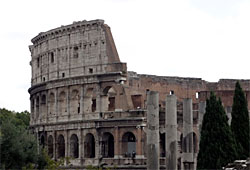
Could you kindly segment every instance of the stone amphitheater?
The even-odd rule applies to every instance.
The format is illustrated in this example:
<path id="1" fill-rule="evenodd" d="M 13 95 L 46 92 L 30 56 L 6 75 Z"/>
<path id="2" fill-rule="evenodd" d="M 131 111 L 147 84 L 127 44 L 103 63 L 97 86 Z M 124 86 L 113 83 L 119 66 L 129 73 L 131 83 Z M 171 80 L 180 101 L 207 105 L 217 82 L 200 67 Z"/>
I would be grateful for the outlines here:
<path id="1" fill-rule="evenodd" d="M 205 111 L 205 101 L 212 90 L 221 98 L 230 122 L 235 82 L 238 80 L 224 79 L 212 83 L 198 78 L 191 78 L 145 75 L 139 74 L 127 70 L 126 63 L 121 62 L 111 33 L 110 27 L 101 20 L 84 21 L 86 20 L 63 26 L 39 34 L 32 39 L 32 43 L 29 47 L 31 54 L 31 64 L 32 71 L 31 86 L 29 90 L 31 106 L 31 116 L 30 127 L 37 136 L 41 146 L 46 147 L 50 156 L 56 160 L 66 157 L 70 157 L 70 164 L 65 163 L 65 168 L 86 168 L 88 165 L 114 167 L 118 169 L 147 169 L 147 163 L 147 144 L 147 134 L 149 121 L 147 117 L 148 109 L 148 101 L 147 94 L 152 91 L 158 91 L 157 106 L 159 116 L 158 120 L 157 137 L 155 142 L 159 148 L 157 152 L 160 168 L 164 168 L 167 164 L 166 156 L 170 149 L 167 144 L 168 138 L 166 115 L 166 96 L 176 96 L 177 100 L 174 104 L 176 108 L 176 169 L 196 169 L 196 160 L 199 147 L 199 133 L 203 116 Z M 250 80 L 239 80 L 245 92 L 247 98 L 250 103 Z M 185 101 L 189 101 L 189 107 L 185 106 Z M 190 119 L 186 125 L 186 119 Z M 189 139 L 185 142 L 188 135 Z"/>

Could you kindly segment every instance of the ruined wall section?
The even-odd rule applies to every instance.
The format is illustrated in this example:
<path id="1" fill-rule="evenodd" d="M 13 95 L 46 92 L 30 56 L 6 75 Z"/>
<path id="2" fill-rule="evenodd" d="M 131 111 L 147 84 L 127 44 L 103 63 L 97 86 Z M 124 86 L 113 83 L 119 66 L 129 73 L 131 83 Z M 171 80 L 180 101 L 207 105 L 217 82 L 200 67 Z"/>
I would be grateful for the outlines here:
<path id="1" fill-rule="evenodd" d="M 131 88 L 131 95 L 142 95 L 143 100 L 142 98 L 143 103 L 145 103 L 146 97 L 146 91 L 158 91 L 159 93 L 159 104 L 163 107 L 165 107 L 165 96 L 169 94 L 174 94 L 178 97 L 178 101 L 182 101 L 185 98 L 192 98 L 192 99 L 194 103 L 198 103 L 199 101 L 199 96 L 198 95 L 200 91 L 204 91 L 206 88 L 206 81 L 203 80 L 199 78 L 193 78 L 171 77 L 160 76 L 150 75 L 141 75 L 134 72 L 128 72 L 128 81 L 129 85 Z"/>
<path id="2" fill-rule="evenodd" d="M 200 101 L 204 101 L 210 96 L 210 92 L 213 91 L 215 92 L 216 96 L 221 98 L 222 103 L 227 113 L 231 113 L 233 103 L 233 99 L 235 87 L 236 82 L 239 81 L 241 86 L 245 93 L 248 103 L 248 108 L 250 111 L 250 80 L 245 80 L 227 79 L 221 79 L 217 82 L 211 83 L 208 82 L 206 85 L 206 90 L 200 92 Z"/>
<path id="3" fill-rule="evenodd" d="M 72 24 L 67 26 L 63 26 L 46 32 L 42 32 L 34 38 L 32 40 L 33 45 L 30 46 L 30 49 L 32 58 L 30 63 L 32 67 L 32 78 L 31 83 L 34 85 L 44 82 L 60 79 L 78 76 L 83 76 L 95 74 L 103 74 L 111 72 L 126 72 L 126 63 L 121 63 L 119 58 L 111 32 L 109 26 L 105 25 L 103 20 L 94 20 L 92 21 L 85 21 L 75 22 Z"/>

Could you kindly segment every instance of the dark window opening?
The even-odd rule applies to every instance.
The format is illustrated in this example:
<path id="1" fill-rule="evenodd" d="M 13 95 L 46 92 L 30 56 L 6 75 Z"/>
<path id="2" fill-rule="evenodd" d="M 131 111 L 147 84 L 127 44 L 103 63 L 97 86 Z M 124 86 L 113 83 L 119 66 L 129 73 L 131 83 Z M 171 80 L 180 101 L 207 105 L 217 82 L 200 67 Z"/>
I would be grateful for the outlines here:
<path id="1" fill-rule="evenodd" d="M 74 47 L 73 56 L 74 58 L 78 58 L 78 47 Z"/>
<path id="2" fill-rule="evenodd" d="M 171 89 L 169 94 L 171 95 L 174 95 L 174 91 L 172 90 Z"/>
<path id="3" fill-rule="evenodd" d="M 140 95 L 133 95 L 131 96 L 134 108 L 135 109 L 140 109 L 142 106 L 142 96 Z"/>
<path id="4" fill-rule="evenodd" d="M 78 105 L 77 111 L 78 109 L 78 113 L 80 113 L 80 102 Z"/>
<path id="5" fill-rule="evenodd" d="M 114 111 L 115 109 L 115 97 L 109 97 L 109 100 L 108 111 Z"/>
<path id="6" fill-rule="evenodd" d="M 37 59 L 37 67 L 39 68 L 40 63 L 40 59 L 38 57 Z"/>
<path id="7" fill-rule="evenodd" d="M 77 135 L 73 134 L 70 139 L 70 156 L 74 158 L 78 158 L 79 156 L 79 144 Z"/>
<path id="8" fill-rule="evenodd" d="M 94 158 L 95 156 L 95 139 L 93 135 L 89 133 L 89 134 L 86 135 L 84 145 L 84 156 L 87 158 Z"/>
<path id="9" fill-rule="evenodd" d="M 58 143 L 57 151 L 58 149 L 58 158 L 62 158 L 65 157 L 65 141 L 63 136 L 61 135 L 59 135 L 58 140 L 57 144 Z"/>
<path id="10" fill-rule="evenodd" d="M 165 157 L 166 155 L 165 139 L 165 133 L 161 134 L 160 135 L 160 155 L 161 157 Z"/>
<path id="11" fill-rule="evenodd" d="M 43 81 L 45 82 L 45 77 L 43 77 Z"/>
<path id="12" fill-rule="evenodd" d="M 108 158 L 114 157 L 114 139 L 113 135 L 107 132 L 105 134 L 104 132 L 103 141 L 101 143 L 102 153 L 103 157 Z"/>
<path id="13" fill-rule="evenodd" d="M 92 112 L 95 112 L 96 110 L 96 99 L 92 99 Z"/>
<path id="14" fill-rule="evenodd" d="M 62 77 L 65 77 L 65 73 L 62 73 Z"/>
<path id="15" fill-rule="evenodd" d="M 46 104 L 46 96 L 44 94 L 42 97 L 41 104 Z"/>
<path id="16" fill-rule="evenodd" d="M 45 139 L 44 135 L 42 135 L 40 141 L 40 143 L 43 149 L 45 146 Z"/>
<path id="17" fill-rule="evenodd" d="M 93 68 L 89 68 L 89 73 L 93 73 Z"/>
<path id="18" fill-rule="evenodd" d="M 48 139 L 48 154 L 50 157 L 51 159 L 53 156 L 53 137 L 50 135 Z"/>
<path id="19" fill-rule="evenodd" d="M 54 63 L 54 53 L 52 52 L 50 53 L 51 59 L 51 63 Z"/>

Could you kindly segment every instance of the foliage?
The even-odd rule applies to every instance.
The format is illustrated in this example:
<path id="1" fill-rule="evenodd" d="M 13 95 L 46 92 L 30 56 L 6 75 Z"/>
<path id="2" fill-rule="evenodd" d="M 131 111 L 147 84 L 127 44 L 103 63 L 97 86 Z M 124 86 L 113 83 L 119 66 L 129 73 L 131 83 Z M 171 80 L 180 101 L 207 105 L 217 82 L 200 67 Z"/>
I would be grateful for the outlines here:
<path id="1" fill-rule="evenodd" d="M 250 128 L 249 120 L 249 116 L 247 102 L 246 98 L 242 89 L 239 82 L 237 82 L 235 86 L 235 90 L 234 95 L 232 110 L 232 114 L 231 129 L 236 141 L 237 145 L 237 146 L 238 159 L 245 159 L 250 156 L 249 154 L 250 150 L 249 146 L 250 144 L 250 136 L 249 138 L 250 133 L 249 126 Z"/>
<path id="2" fill-rule="evenodd" d="M 20 169 L 28 165 L 31 167 L 33 163 L 39 166 L 38 162 L 41 158 L 38 153 L 38 147 L 36 139 L 28 130 L 29 124 L 29 114 L 27 111 L 19 113 L 17 113 L 4 109 L 0 109 L 0 130 L 1 138 L 0 136 L 1 152 L 0 151 L 1 159 L 1 169 Z"/>
<path id="3" fill-rule="evenodd" d="M 218 100 L 213 92 L 211 92 L 210 97 L 207 101 L 206 112 L 203 120 L 201 132 L 200 143 L 200 149 L 198 154 L 197 163 L 197 169 L 220 169 L 228 163 L 233 161 L 236 157 L 236 144 L 234 139 L 230 128 L 227 121 L 228 119 L 226 115 L 220 99 Z"/>

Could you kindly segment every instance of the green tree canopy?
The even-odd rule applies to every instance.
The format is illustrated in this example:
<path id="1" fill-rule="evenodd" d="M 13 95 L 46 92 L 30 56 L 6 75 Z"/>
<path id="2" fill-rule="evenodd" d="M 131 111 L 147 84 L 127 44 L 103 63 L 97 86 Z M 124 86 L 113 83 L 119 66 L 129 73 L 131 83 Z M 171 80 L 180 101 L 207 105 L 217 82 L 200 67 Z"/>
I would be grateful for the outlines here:
<path id="1" fill-rule="evenodd" d="M 197 169 L 220 169 L 228 163 L 233 161 L 236 157 L 236 144 L 234 139 L 230 128 L 227 121 L 228 119 L 225 112 L 220 99 L 218 100 L 213 92 L 212 92 L 209 99 L 207 99 L 206 106 L 206 112 L 203 119 L 201 133 L 198 157 L 197 160 Z"/>
<path id="2" fill-rule="evenodd" d="M 38 165 L 37 162 L 40 161 L 41 163 L 41 156 L 39 156 L 38 151 L 36 138 L 28 131 L 29 123 L 30 117 L 29 119 L 29 114 L 27 111 L 19 113 L 12 112 L 8 110 L 4 109 L 0 109 L 0 138 L 1 150 L 0 154 L 1 158 L 1 169 L 20 169 L 30 164 L 34 164 Z"/>
<path id="3" fill-rule="evenodd" d="M 250 144 L 250 140 L 249 133 L 250 135 L 249 127 L 250 129 L 249 120 L 249 116 L 247 102 L 245 95 L 241 87 L 239 82 L 237 82 L 235 86 L 235 90 L 234 95 L 232 110 L 232 114 L 231 129 L 236 141 L 237 147 L 237 151 L 239 156 L 238 159 L 245 159 L 250 156 L 249 154 L 250 150 L 249 146 Z"/>

